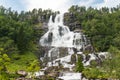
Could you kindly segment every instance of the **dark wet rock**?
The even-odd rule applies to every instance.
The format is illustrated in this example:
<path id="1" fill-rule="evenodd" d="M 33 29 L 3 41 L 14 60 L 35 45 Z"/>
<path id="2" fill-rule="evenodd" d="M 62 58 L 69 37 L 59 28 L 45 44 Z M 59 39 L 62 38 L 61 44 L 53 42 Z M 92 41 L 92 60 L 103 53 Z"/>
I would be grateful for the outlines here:
<path id="1" fill-rule="evenodd" d="M 74 53 L 77 53 L 77 49 L 75 48 L 73 48 Z"/>
<path id="2" fill-rule="evenodd" d="M 97 55 L 99 54 L 95 54 L 97 58 L 96 59 L 97 65 L 100 66 L 101 66 L 102 62 L 102 59 Z"/>
<path id="3" fill-rule="evenodd" d="M 43 46 L 45 47 L 39 46 L 39 50 L 40 48 L 39 52 L 40 52 L 38 56 L 41 56 L 39 57 L 42 62 L 40 63 L 43 63 L 42 66 L 46 66 L 47 62 L 49 61 L 48 54 L 47 55 L 48 51 L 52 48 L 50 47 Z"/>
<path id="4" fill-rule="evenodd" d="M 39 53 L 40 57 L 45 57 L 45 53 L 48 53 L 48 49 L 49 51 L 50 47 L 45 47 L 47 46 L 41 47 L 43 46 L 39 46 L 40 51 L 40 55 Z"/>
<path id="5" fill-rule="evenodd" d="M 68 68 L 64 68 L 61 66 L 51 66 L 53 67 L 48 67 L 45 71 L 45 75 L 47 75 L 51 77 L 58 77 L 60 73 L 60 72 L 69 71 L 71 70 Z"/>
<path id="6" fill-rule="evenodd" d="M 60 51 L 59 56 L 60 57 L 64 57 L 68 55 L 68 48 L 61 47 L 60 49 L 59 47 L 59 53 Z"/>
<path id="7" fill-rule="evenodd" d="M 89 59 L 90 60 L 91 55 L 90 57 L 90 55 L 86 55 L 86 63 Z"/>
<path id="8" fill-rule="evenodd" d="M 103 60 L 104 58 L 105 60 L 105 56 L 103 55 L 98 56 Z"/>
<path id="9" fill-rule="evenodd" d="M 48 57 L 49 50 L 53 48 L 54 47 L 42 47 L 41 49 L 42 55 L 41 53 L 41 57 L 44 57 L 43 62 L 45 64 L 50 61 L 52 61 L 58 58 L 65 57 L 67 54 L 68 56 L 68 48 L 64 48 L 62 47 L 56 48 L 52 51 L 51 52 L 51 57 Z"/>
<path id="10" fill-rule="evenodd" d="M 74 22 L 67 24 L 69 27 L 71 31 L 79 30 L 80 32 L 82 29 L 82 27 L 80 23 L 78 22 Z"/>
<path id="11" fill-rule="evenodd" d="M 90 53 L 94 52 L 93 51 L 93 49 L 92 45 L 88 45 L 85 47 L 85 51 L 89 52 Z"/>
<path id="12" fill-rule="evenodd" d="M 28 73 L 26 71 L 22 70 L 18 70 L 16 73 L 22 77 L 28 76 L 27 75 Z"/>
<path id="13" fill-rule="evenodd" d="M 48 67 L 45 71 L 46 76 L 47 75 L 51 73 L 52 72 L 54 72 L 60 70 L 60 67 L 58 66 L 51 66 L 53 67 Z"/>
<path id="14" fill-rule="evenodd" d="M 59 31 L 58 29 L 60 36 L 63 36 L 63 30 L 64 30 L 60 25 L 59 27 Z"/>
<path id="15" fill-rule="evenodd" d="M 76 63 L 76 54 L 72 54 L 71 57 L 71 64 Z"/>
<path id="16" fill-rule="evenodd" d="M 48 35 L 48 42 L 51 43 L 52 41 L 53 33 L 51 31 Z"/>

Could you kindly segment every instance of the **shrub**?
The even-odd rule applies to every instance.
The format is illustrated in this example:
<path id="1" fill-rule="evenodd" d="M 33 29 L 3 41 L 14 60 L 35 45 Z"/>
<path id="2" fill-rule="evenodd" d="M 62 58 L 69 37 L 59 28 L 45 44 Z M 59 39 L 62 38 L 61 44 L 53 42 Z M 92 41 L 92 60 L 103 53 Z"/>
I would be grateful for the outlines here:
<path id="1" fill-rule="evenodd" d="M 78 56 L 78 60 L 76 64 L 76 72 L 81 72 L 85 69 L 84 68 L 82 61 L 82 58 L 81 60 L 80 56 Z"/>

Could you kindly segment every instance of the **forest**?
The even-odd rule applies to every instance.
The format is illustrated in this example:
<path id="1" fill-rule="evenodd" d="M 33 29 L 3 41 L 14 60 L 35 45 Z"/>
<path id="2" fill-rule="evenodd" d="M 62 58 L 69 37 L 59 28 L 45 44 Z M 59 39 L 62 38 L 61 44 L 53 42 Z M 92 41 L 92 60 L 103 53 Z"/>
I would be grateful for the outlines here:
<path id="1" fill-rule="evenodd" d="M 47 24 L 50 16 L 51 15 L 55 16 L 61 12 L 57 11 L 55 12 L 49 9 L 48 10 L 38 9 L 34 9 L 31 11 L 23 11 L 19 12 L 11 9 L 12 8 L 6 8 L 2 6 L 0 6 L 0 80 L 13 80 L 21 76 L 15 73 L 19 70 L 24 70 L 28 72 L 33 72 L 38 71 L 42 68 L 41 64 L 42 64 L 40 60 L 39 61 L 40 55 L 41 54 L 42 54 L 40 45 L 39 44 L 39 40 L 42 35 L 46 32 L 43 28 L 44 25 Z M 94 62 L 93 62 L 91 66 L 84 68 L 81 65 L 79 61 L 77 64 L 77 69 L 78 73 L 79 71 L 83 73 L 86 78 L 91 79 L 120 79 L 120 51 L 120 5 L 117 6 L 112 8 L 103 7 L 100 9 L 98 9 L 90 7 L 87 8 L 83 6 L 74 5 L 69 8 L 68 12 L 65 13 L 64 18 L 65 23 L 64 24 L 71 28 L 75 26 L 70 26 L 70 24 L 80 24 L 82 27 L 82 32 L 89 38 L 94 49 L 94 52 L 110 52 L 112 59 L 111 57 L 103 61 L 99 66 Z M 97 66 L 98 67 L 100 68 L 98 70 Z"/>

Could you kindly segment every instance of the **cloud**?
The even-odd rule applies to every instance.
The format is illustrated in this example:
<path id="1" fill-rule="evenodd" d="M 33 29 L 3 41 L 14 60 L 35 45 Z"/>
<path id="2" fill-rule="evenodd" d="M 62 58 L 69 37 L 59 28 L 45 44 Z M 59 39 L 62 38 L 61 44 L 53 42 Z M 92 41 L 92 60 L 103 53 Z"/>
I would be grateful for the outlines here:
<path id="1" fill-rule="evenodd" d="M 92 6 L 92 4 L 97 0 L 80 0 L 78 4 L 76 5 L 82 6 L 86 6 L 87 7 Z"/>
<path id="2" fill-rule="evenodd" d="M 47 9 L 51 9 L 55 11 L 58 11 L 65 12 L 73 5 L 86 6 L 87 7 L 91 6 L 96 8 L 107 7 L 116 7 L 119 3 L 120 5 L 120 0 L 21 0 L 21 1 L 26 8 L 26 10 L 31 10 L 35 8 L 39 9 L 37 8 Z"/>
<path id="3" fill-rule="evenodd" d="M 71 1 L 69 0 L 24 0 L 23 3 L 26 7 L 28 11 L 29 10 L 32 10 L 34 8 L 38 8 L 47 9 L 51 9 L 55 11 L 59 11 L 58 10 L 63 12 L 66 11 L 67 11 L 67 10 L 71 5 Z"/>
<path id="4" fill-rule="evenodd" d="M 104 2 L 100 4 L 95 4 L 94 6 L 98 8 L 105 7 L 107 7 L 112 8 L 110 7 L 115 7 L 120 4 L 120 0 L 104 0 Z"/>
<path id="5" fill-rule="evenodd" d="M 112 8 L 110 7 L 115 7 L 120 4 L 120 0 L 98 0 L 100 1 L 96 0 L 80 0 L 78 4 L 76 5 L 82 6 L 91 7 L 89 6 L 96 8 L 107 7 Z"/>
<path id="6" fill-rule="evenodd" d="M 0 4 L 0 5 L 4 5 L 6 7 L 11 7 L 15 10 L 28 10 L 26 11 L 31 10 L 35 8 L 39 9 L 37 8 L 47 9 L 51 9 L 55 11 L 58 11 L 65 12 L 73 5 L 85 6 L 87 7 L 91 6 L 96 8 L 107 7 L 116 7 L 119 3 L 120 5 L 120 0 L 2 0 Z"/>

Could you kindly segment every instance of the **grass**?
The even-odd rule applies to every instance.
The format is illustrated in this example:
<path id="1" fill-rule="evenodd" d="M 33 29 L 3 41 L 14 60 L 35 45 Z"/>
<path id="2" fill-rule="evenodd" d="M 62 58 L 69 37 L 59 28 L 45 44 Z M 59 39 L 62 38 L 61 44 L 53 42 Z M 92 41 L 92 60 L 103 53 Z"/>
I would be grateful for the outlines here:
<path id="1" fill-rule="evenodd" d="M 27 71 L 30 64 L 32 62 L 35 60 L 38 60 L 34 53 L 30 52 L 25 52 L 27 53 L 21 54 L 15 53 L 10 55 L 11 61 L 11 62 L 7 67 L 7 68 L 10 73 L 14 73 L 18 70 L 23 70 Z"/>

